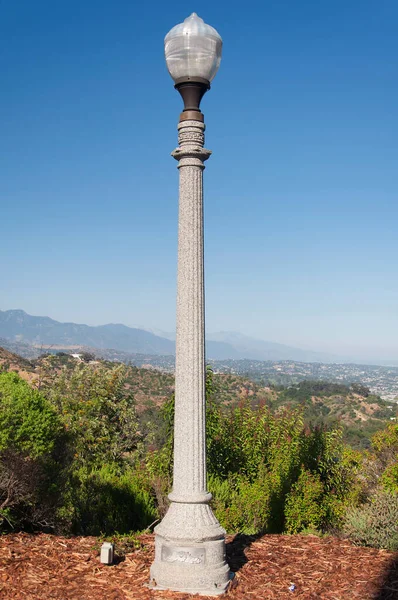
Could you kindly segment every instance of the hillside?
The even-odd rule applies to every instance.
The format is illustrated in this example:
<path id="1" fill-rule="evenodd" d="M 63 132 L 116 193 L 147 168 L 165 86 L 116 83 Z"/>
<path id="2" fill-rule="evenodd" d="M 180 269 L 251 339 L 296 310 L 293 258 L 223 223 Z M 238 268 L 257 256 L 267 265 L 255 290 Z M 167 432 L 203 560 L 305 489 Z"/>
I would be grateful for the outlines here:
<path id="1" fill-rule="evenodd" d="M 39 348 L 37 348 L 30 344 L 11 340 L 11 339 L 0 337 L 0 347 L 1 347 L 28 360 L 36 358 L 40 356 L 41 352 Z"/>
<path id="2" fill-rule="evenodd" d="M 227 410 L 247 400 L 253 406 L 266 404 L 272 412 L 279 412 L 287 408 L 303 407 L 305 422 L 315 424 L 342 425 L 346 433 L 346 439 L 355 446 L 367 446 L 373 433 L 384 427 L 386 423 L 398 416 L 398 405 L 389 403 L 369 392 L 368 388 L 355 383 L 351 386 L 322 381 L 304 381 L 290 387 L 261 385 L 246 377 L 233 374 L 215 373 L 213 377 L 213 398 Z M 126 374 L 126 393 L 132 394 L 140 414 L 159 408 L 174 392 L 174 374 L 157 370 L 150 365 L 139 367 L 125 364 Z M 36 387 L 46 384 L 50 385 L 53 378 L 63 369 L 72 370 L 79 362 L 70 355 L 62 352 L 53 355 L 45 355 L 33 361 L 29 361 L 0 348 L 0 367 L 6 370 L 14 370 Z M 92 364 L 93 369 L 99 364 L 108 369 L 115 367 L 115 362 L 96 359 Z"/>
<path id="3" fill-rule="evenodd" d="M 12 371 L 16 372 L 24 379 L 31 382 L 35 377 L 35 373 L 36 373 L 34 365 L 28 360 L 18 355 L 11 352 L 0 346 L 0 370 L 8 371 Z"/>
<path id="4" fill-rule="evenodd" d="M 174 350 L 174 344 L 170 341 L 140 329 L 130 328 L 120 324 L 110 324 L 94 327 L 81 324 L 59 322 L 47 317 L 32 316 L 21 310 L 11 310 L 7 311 L 0 311 L 0 336 L 14 340 L 23 341 L 39 346 L 59 345 L 64 346 L 76 345 L 89 346 L 97 348 L 115 348 L 123 351 L 134 352 L 144 352 L 154 354 L 171 354 Z"/>
<path id="5" fill-rule="evenodd" d="M 150 406 L 161 406 L 165 400 L 169 398 L 174 391 L 174 374 L 158 370 L 144 363 L 142 367 L 138 367 L 131 365 L 124 365 L 126 372 L 126 390 L 133 395 L 139 412 Z M 240 402 L 248 398 L 255 405 L 273 396 L 273 392 L 267 388 L 263 388 L 246 378 L 227 374 L 214 374 L 214 388 L 217 401 L 226 406 L 235 406 Z M 60 353 L 44 355 L 38 359 L 31 362 L 22 360 L 20 364 L 14 363 L 15 369 L 21 373 L 29 367 L 36 379 L 51 379 L 51 374 L 55 374 L 64 368 L 70 370 L 76 367 L 78 361 L 69 354 L 60 351 Z M 97 359 L 91 362 L 93 369 L 99 364 L 106 368 L 113 369 L 117 363 L 110 361 Z"/>
<path id="6" fill-rule="evenodd" d="M 350 386 L 323 381 L 316 381 L 306 380 L 295 385 L 285 388 L 281 386 L 274 388 L 277 392 L 270 402 L 271 410 L 280 411 L 287 407 L 292 408 L 299 406 L 303 407 L 305 420 L 314 424 L 339 425 L 343 427 L 346 440 L 352 445 L 358 447 L 367 447 L 371 436 L 378 430 L 384 427 L 387 422 L 398 419 L 398 405 L 389 403 L 378 396 L 370 393 L 369 389 L 359 384 L 354 384 Z"/>
<path id="7" fill-rule="evenodd" d="M 291 361 L 262 361 L 247 359 L 234 359 L 216 360 L 207 356 L 207 360 L 212 366 L 216 372 L 240 375 L 261 385 L 269 384 L 276 385 L 291 386 L 308 379 L 343 383 L 348 386 L 355 383 L 364 384 L 371 389 L 373 394 L 380 396 L 391 403 L 396 403 L 398 399 L 398 368 L 367 365 L 334 363 L 330 364 L 316 362 L 310 363 Z M 135 353 L 106 348 L 100 349 L 83 345 L 69 345 L 55 344 L 37 347 L 27 343 L 4 338 L 0 338 L 0 345 L 9 351 L 31 360 L 37 359 L 43 352 L 56 353 L 63 352 L 67 353 L 78 352 L 90 353 L 104 360 L 134 365 L 138 367 L 153 367 L 159 370 L 172 373 L 175 367 L 175 356 L 171 354 L 167 355 L 146 353 Z"/>

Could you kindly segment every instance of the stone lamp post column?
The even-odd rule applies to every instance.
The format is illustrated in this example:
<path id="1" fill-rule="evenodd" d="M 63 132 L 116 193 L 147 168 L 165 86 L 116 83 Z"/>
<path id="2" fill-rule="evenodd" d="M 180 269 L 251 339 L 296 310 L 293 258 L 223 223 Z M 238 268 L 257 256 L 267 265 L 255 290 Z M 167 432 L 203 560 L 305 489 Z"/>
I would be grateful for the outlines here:
<path id="1" fill-rule="evenodd" d="M 210 595 L 224 594 L 230 580 L 229 569 L 225 556 L 225 533 L 215 517 L 209 505 L 211 497 L 206 487 L 205 390 L 204 282 L 203 231 L 203 178 L 204 162 L 212 153 L 204 148 L 204 119 L 199 107 L 202 96 L 210 87 L 210 82 L 216 74 L 221 58 L 222 40 L 218 33 L 194 13 L 182 23 L 173 28 L 165 38 L 165 50 L 167 66 L 184 101 L 184 107 L 178 127 L 178 148 L 171 154 L 178 162 L 180 183 L 179 203 L 177 308 L 176 369 L 173 490 L 169 496 L 171 503 L 166 516 L 155 529 L 155 559 L 151 567 L 151 585 L 158 588 Z"/>

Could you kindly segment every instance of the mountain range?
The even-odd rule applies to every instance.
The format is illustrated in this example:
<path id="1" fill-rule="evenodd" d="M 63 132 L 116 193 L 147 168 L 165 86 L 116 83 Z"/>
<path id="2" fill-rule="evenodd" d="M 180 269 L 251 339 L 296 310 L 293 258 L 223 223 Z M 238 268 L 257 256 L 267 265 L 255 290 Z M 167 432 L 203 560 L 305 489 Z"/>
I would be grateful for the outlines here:
<path id="1" fill-rule="evenodd" d="M 39 348 L 46 349 L 50 347 L 68 348 L 85 347 L 95 348 L 100 350 L 111 349 L 134 354 L 161 355 L 171 355 L 175 353 L 175 343 L 170 333 L 165 337 L 143 329 L 129 327 L 122 324 L 109 324 L 93 326 L 68 322 L 62 323 L 48 317 L 32 316 L 21 310 L 0 311 L 0 336 L 8 341 L 7 347 L 19 352 L 25 356 L 29 355 L 29 347 L 34 346 L 37 353 Z M 220 332 L 207 335 L 206 352 L 208 358 L 222 360 L 226 359 L 279 360 L 292 360 L 306 362 L 338 362 L 339 358 L 325 353 L 308 351 L 272 342 L 254 339 L 235 332 Z"/>

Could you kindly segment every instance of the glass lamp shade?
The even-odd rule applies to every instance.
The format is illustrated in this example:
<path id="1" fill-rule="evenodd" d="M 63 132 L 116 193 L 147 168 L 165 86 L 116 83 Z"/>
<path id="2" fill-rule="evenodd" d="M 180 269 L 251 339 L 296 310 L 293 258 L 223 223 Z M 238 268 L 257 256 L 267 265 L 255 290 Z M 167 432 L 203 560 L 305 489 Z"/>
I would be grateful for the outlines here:
<path id="1" fill-rule="evenodd" d="M 206 24 L 196 13 L 192 13 L 185 21 L 172 28 L 165 38 L 165 56 L 168 70 L 175 83 L 185 80 L 203 79 L 211 82 L 215 76 L 220 65 L 222 49 L 222 38 L 214 28 Z"/>

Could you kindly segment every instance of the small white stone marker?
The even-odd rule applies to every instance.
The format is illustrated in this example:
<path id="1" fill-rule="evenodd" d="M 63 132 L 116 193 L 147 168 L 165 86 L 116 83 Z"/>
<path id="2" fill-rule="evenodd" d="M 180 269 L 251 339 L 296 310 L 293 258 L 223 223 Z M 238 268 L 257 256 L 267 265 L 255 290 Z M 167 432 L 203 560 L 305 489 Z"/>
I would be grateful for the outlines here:
<path id="1" fill-rule="evenodd" d="M 112 543 L 108 542 L 104 542 L 102 546 L 101 545 L 100 561 L 101 563 L 109 565 L 113 563 L 114 557 L 114 546 Z"/>

